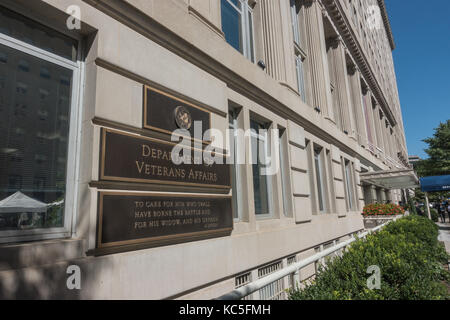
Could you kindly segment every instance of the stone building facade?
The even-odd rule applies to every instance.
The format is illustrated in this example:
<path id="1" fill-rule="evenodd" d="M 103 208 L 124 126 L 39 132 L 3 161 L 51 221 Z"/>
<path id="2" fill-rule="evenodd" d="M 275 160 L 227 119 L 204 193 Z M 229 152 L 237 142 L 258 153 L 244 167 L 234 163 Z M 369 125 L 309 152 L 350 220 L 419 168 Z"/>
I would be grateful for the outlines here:
<path id="1" fill-rule="evenodd" d="M 405 137 L 392 55 L 395 46 L 384 0 L 45 0 L 0 0 L 0 47 L 0 165 L 0 201 L 17 192 L 47 204 L 47 212 L 28 210 L 23 202 L 15 212 L 0 208 L 0 296 L 6 298 L 26 297 L 37 298 L 173 299 L 214 298 L 342 241 L 363 229 L 362 209 L 366 202 L 401 202 L 403 191 L 361 181 L 360 174 L 409 169 Z M 107 179 L 104 170 L 105 131 L 134 138 L 168 140 L 167 134 L 146 125 L 146 87 L 209 114 L 209 126 L 223 133 L 262 128 L 279 129 L 281 169 L 273 175 L 259 176 L 257 166 L 248 163 L 231 165 L 231 188 L 214 188 L 207 185 L 150 183 L 136 179 Z M 140 247 L 129 247 L 125 250 L 99 251 L 100 214 L 105 196 L 161 196 L 169 197 L 231 197 L 232 209 L 232 230 L 226 234 Z M 253 299 L 279 298 L 294 281 L 305 281 L 315 273 L 313 265 L 288 279 L 281 280 L 253 295 Z M 66 285 L 69 265 L 80 267 L 81 289 L 70 290 Z M 233 145 L 235 155 L 250 158 L 255 151 L 249 139 Z M 214 140 L 210 143 L 228 154 L 230 147 Z M 116 152 L 111 159 L 118 163 L 127 155 Z"/>

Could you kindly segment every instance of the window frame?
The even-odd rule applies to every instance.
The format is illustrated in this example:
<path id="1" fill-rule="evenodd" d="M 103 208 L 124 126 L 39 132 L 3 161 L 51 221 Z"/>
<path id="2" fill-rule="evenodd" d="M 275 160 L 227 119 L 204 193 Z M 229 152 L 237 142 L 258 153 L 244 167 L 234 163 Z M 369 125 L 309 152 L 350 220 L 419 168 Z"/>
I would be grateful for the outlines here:
<path id="1" fill-rule="evenodd" d="M 346 202 L 347 212 L 351 212 L 357 210 L 358 207 L 357 204 L 355 183 L 353 165 L 352 161 L 343 157 L 342 157 L 341 161 L 342 161 L 343 176 L 345 193 L 346 197 Z"/>
<path id="2" fill-rule="evenodd" d="M 299 0 L 290 0 L 290 16 L 293 35 L 294 56 L 296 72 L 297 89 L 302 101 L 306 103 L 307 102 L 306 95 L 306 78 L 305 65 L 307 57 L 306 51 L 306 47 L 304 41 L 304 34 L 302 34 L 302 30 L 304 30 L 304 25 L 303 20 L 299 18 L 300 12 L 304 9 Z M 298 4 L 300 6 L 298 9 Z"/>
<path id="3" fill-rule="evenodd" d="M 242 49 L 242 53 L 238 50 L 236 50 L 243 55 L 253 63 L 255 62 L 255 55 L 254 24 L 254 15 L 252 6 L 249 5 L 248 0 L 238 0 L 241 6 L 241 10 L 230 0 L 221 0 L 221 9 L 222 7 L 222 2 L 225 1 L 240 15 L 241 19 L 241 28 L 242 32 L 241 39 L 243 48 Z M 222 23 L 223 26 L 223 20 Z"/>
<path id="4" fill-rule="evenodd" d="M 257 134 L 251 127 L 251 122 L 255 122 L 262 128 L 268 129 L 270 126 L 270 124 L 254 118 L 255 117 L 250 117 L 250 137 L 252 166 L 251 165 L 252 175 L 252 180 L 254 176 L 254 167 L 253 160 L 255 156 L 253 153 L 253 142 L 255 138 L 260 144 L 259 140 L 262 139 L 264 142 L 264 156 L 273 156 L 268 153 L 268 151 L 271 148 L 270 135 L 264 136 L 260 135 L 259 132 Z M 265 219 L 269 219 L 273 218 L 275 214 L 274 212 L 273 189 L 273 176 L 265 176 L 267 188 L 267 199 L 268 213 L 256 213 L 256 208 L 254 208 L 254 214 L 257 220 Z M 254 184 L 252 181 L 253 195 L 253 201 L 255 204 L 255 191 Z M 259 154 L 257 154 L 256 159 L 259 163 Z"/>
<path id="5" fill-rule="evenodd" d="M 326 192 L 327 192 L 326 181 L 326 176 L 324 158 L 324 148 L 317 145 L 313 143 L 313 150 L 312 148 L 313 153 L 314 173 L 314 177 L 316 186 L 318 207 L 317 208 L 318 213 L 322 214 L 327 213 L 329 209 L 328 206 Z"/>
<path id="6" fill-rule="evenodd" d="M 228 123 L 228 127 L 231 132 L 232 129 L 233 139 L 233 146 L 230 139 L 230 154 L 231 152 L 231 147 L 233 147 L 233 164 L 230 165 L 234 167 L 234 174 L 232 177 L 232 188 L 235 188 L 235 192 L 232 191 L 233 205 L 233 218 L 234 222 L 242 221 L 243 217 L 242 210 L 243 197 L 242 180 L 242 174 L 243 174 L 241 166 L 237 163 L 237 159 L 242 155 L 242 151 L 239 145 L 238 140 L 239 120 L 239 113 L 243 110 L 238 110 L 230 106 L 228 114 L 229 119 Z"/>
<path id="7" fill-rule="evenodd" d="M 79 183 L 77 177 L 78 177 L 80 162 L 80 146 L 82 110 L 82 100 L 84 88 L 82 80 L 84 77 L 84 64 L 82 61 L 83 44 L 81 39 L 74 39 L 78 41 L 77 58 L 75 62 L 57 55 L 4 34 L 0 32 L 0 44 L 12 49 L 67 69 L 72 70 L 72 87 L 69 117 L 70 116 L 67 146 L 66 183 L 64 214 L 64 223 L 62 227 L 45 228 L 26 230 L 14 230 L 0 231 L 0 243 L 4 243 L 30 241 L 44 240 L 60 238 L 70 238 L 75 232 L 77 207 L 78 189 Z M 33 19 L 26 17 L 26 19 L 33 20 Z"/>
<path id="8" fill-rule="evenodd" d="M 281 185 L 282 205 L 282 210 L 284 217 L 289 218 L 293 218 L 295 213 L 293 202 L 291 179 L 290 165 L 289 148 L 288 130 L 278 125 L 279 135 L 279 160 L 280 170 L 279 172 Z"/>

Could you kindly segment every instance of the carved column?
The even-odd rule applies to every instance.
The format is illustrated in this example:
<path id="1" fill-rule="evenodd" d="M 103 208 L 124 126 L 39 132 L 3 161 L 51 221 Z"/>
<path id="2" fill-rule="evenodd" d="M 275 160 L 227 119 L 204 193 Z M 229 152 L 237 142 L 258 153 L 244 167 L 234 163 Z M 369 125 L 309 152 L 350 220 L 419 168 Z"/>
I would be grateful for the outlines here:
<path id="1" fill-rule="evenodd" d="M 350 82 L 352 97 L 353 113 L 355 121 L 356 134 L 358 141 L 360 145 L 367 146 L 367 137 L 365 121 L 363 110 L 362 99 L 361 79 L 359 70 L 354 66 L 349 69 L 349 74 Z"/>
<path id="2" fill-rule="evenodd" d="M 280 2 L 271 0 L 260 0 L 262 20 L 262 26 L 264 38 L 264 50 L 266 69 L 267 73 L 277 80 L 282 82 L 286 82 L 285 60 L 284 58 L 283 43 L 282 24 L 281 19 Z"/>
<path id="3" fill-rule="evenodd" d="M 283 50 L 285 62 L 286 84 L 292 88 L 297 88 L 297 82 L 296 63 L 294 55 L 292 51 L 293 39 L 293 33 L 290 2 L 288 1 L 280 1 L 280 7 L 282 26 L 281 26 L 283 38 Z"/>
<path id="4" fill-rule="evenodd" d="M 369 118 L 370 128 L 371 132 L 372 142 L 374 149 L 378 146 L 377 135 L 373 109 L 374 109 L 372 94 L 370 90 L 370 88 L 367 93 L 367 110 Z M 376 152 L 376 149 L 372 151 Z"/>
<path id="5" fill-rule="evenodd" d="M 377 140 L 377 148 L 383 151 L 384 147 L 383 137 L 382 130 L 380 114 L 380 109 L 378 104 L 376 104 L 373 109 L 374 119 L 376 132 Z"/>
<path id="6" fill-rule="evenodd" d="M 334 62 L 335 90 L 336 97 L 335 104 L 335 118 L 341 120 L 340 126 L 343 131 L 350 133 L 351 131 L 351 125 L 350 116 L 349 112 L 348 107 L 350 103 L 350 97 L 349 84 L 347 76 L 346 64 L 345 51 L 344 45 L 341 37 L 338 37 L 329 41 L 331 56 Z"/>
<path id="7" fill-rule="evenodd" d="M 370 89 L 366 88 L 363 88 L 362 96 L 363 102 L 363 109 L 365 116 L 365 123 L 367 130 L 367 136 L 368 146 L 367 146 L 369 150 L 374 151 L 373 147 L 374 143 L 374 135 L 372 123 L 372 111 L 371 94 Z"/>
<path id="8" fill-rule="evenodd" d="M 308 55 L 311 79 L 311 89 L 312 99 L 311 103 L 313 107 L 319 107 L 325 116 L 334 122 L 334 114 L 332 108 L 332 102 L 330 86 L 330 81 L 326 51 L 325 36 L 324 34 L 322 10 L 317 0 L 305 0 L 305 17 L 306 35 L 308 46 Z"/>
<path id="9" fill-rule="evenodd" d="M 371 203 L 376 203 L 377 201 L 377 193 L 376 186 L 372 185 L 368 188 L 370 188 L 370 199 Z"/>
<path id="10" fill-rule="evenodd" d="M 386 132 L 386 118 L 380 107 L 377 108 L 381 111 L 381 115 L 379 123 L 380 125 L 380 134 L 382 141 L 381 147 L 383 151 L 384 155 L 385 158 L 388 154 L 387 149 Z"/>

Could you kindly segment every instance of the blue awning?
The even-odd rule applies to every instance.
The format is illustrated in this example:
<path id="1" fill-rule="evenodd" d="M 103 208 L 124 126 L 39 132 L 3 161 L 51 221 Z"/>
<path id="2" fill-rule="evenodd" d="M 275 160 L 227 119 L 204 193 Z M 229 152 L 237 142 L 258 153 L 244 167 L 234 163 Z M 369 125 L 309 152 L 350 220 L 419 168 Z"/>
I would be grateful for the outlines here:
<path id="1" fill-rule="evenodd" d="M 446 191 L 450 191 L 450 175 L 445 175 L 447 176 L 433 176 L 421 178 L 420 179 L 421 190 L 424 192 L 433 192 Z"/>

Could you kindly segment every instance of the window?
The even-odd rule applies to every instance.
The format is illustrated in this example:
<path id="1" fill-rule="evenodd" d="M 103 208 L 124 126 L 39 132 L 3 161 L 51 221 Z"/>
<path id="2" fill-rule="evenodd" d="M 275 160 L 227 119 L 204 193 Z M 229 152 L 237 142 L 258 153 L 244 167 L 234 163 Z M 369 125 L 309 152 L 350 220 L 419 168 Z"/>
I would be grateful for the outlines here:
<path id="1" fill-rule="evenodd" d="M 303 102 L 306 102 L 305 77 L 304 65 L 306 58 L 306 49 L 302 40 L 303 20 L 301 1 L 297 0 L 291 0 L 290 4 L 291 8 L 291 17 L 293 32 L 295 54 L 295 58 L 297 81 L 297 88 Z"/>
<path id="2" fill-rule="evenodd" d="M 233 213 L 234 219 L 240 219 L 241 217 L 240 211 L 242 206 L 240 206 L 242 195 L 242 187 L 240 182 L 241 172 L 238 160 L 240 156 L 240 152 L 238 142 L 238 111 L 235 109 L 230 109 L 229 114 L 229 123 L 230 145 L 230 156 L 233 161 L 231 166 L 232 174 L 232 189 L 233 209 Z"/>
<path id="3" fill-rule="evenodd" d="M 266 175 L 265 168 L 266 170 L 266 165 L 271 165 L 268 163 L 269 157 L 268 153 L 269 149 L 268 134 L 266 130 L 265 130 L 267 126 L 252 119 L 250 123 L 251 129 L 251 140 L 252 160 L 253 182 L 254 195 L 255 215 L 271 215 L 271 198 L 270 200 L 271 191 L 270 176 Z"/>
<path id="4" fill-rule="evenodd" d="M 291 9 L 291 13 L 292 25 L 293 29 L 294 41 L 297 45 L 301 46 L 302 42 L 300 30 L 300 23 L 298 15 L 299 13 L 300 7 L 298 4 L 299 0 L 291 0 L 290 3 Z"/>
<path id="5" fill-rule="evenodd" d="M 335 196 L 334 189 L 332 186 L 332 181 L 328 181 L 332 177 L 331 170 L 331 159 L 330 150 L 309 140 L 306 140 L 306 147 L 308 162 L 308 172 L 311 195 L 311 202 L 313 214 L 320 214 L 331 213 L 335 208 L 335 203 L 331 200 Z"/>
<path id="6" fill-rule="evenodd" d="M 289 159 L 288 155 L 289 155 L 287 132 L 285 128 L 279 128 L 280 141 L 279 146 L 280 166 L 281 180 L 282 186 L 283 208 L 284 215 L 287 217 L 293 217 L 292 194 L 290 184 L 290 169 Z"/>
<path id="7" fill-rule="evenodd" d="M 253 11 L 247 0 L 221 0 L 222 31 L 224 32 L 226 41 L 237 50 L 254 63 L 255 57 L 254 51 L 253 20 Z"/>
<path id="8" fill-rule="evenodd" d="M 11 109 L 5 115 L 7 121 L 1 123 L 0 130 L 6 134 L 0 135 L 0 242 L 60 237 L 70 235 L 74 200 L 76 196 L 75 180 L 75 165 L 76 157 L 68 155 L 70 151 L 74 154 L 77 129 L 78 101 L 78 93 L 80 78 L 80 63 L 77 58 L 78 52 L 78 42 L 16 13 L 0 7 L 0 56 L 9 57 L 0 66 L 0 74 L 4 75 L 5 86 L 16 89 L 0 91 L 0 100 L 10 101 Z M 61 96 L 69 97 L 63 112 L 57 102 Z M 67 125 L 62 126 L 57 123 L 60 115 L 67 119 Z M 14 209 L 9 205 L 16 202 Z"/>
<path id="9" fill-rule="evenodd" d="M 321 212 L 325 212 L 326 210 L 325 189 L 324 184 L 325 183 L 324 176 L 325 172 L 324 171 L 324 165 L 322 152 L 323 148 L 315 147 L 314 150 L 314 156 L 315 174 L 317 191 L 317 195 L 319 206 L 319 211 Z"/>
<path id="10" fill-rule="evenodd" d="M 350 211 L 354 209 L 355 202 L 354 199 L 354 187 L 353 183 L 352 166 L 350 161 L 345 159 L 344 162 L 344 170 L 345 186 L 345 190 L 347 206 L 348 211 Z"/>
<path id="11" fill-rule="evenodd" d="M 305 77 L 304 79 L 304 59 L 301 55 L 297 55 L 295 58 L 296 62 L 296 70 L 298 87 L 298 91 L 301 97 L 303 102 L 306 102 Z"/>

